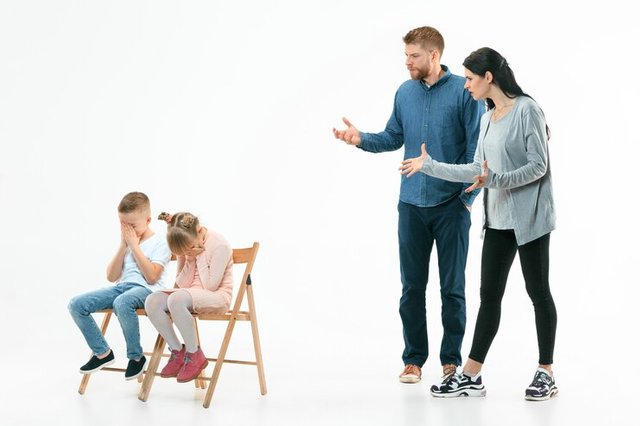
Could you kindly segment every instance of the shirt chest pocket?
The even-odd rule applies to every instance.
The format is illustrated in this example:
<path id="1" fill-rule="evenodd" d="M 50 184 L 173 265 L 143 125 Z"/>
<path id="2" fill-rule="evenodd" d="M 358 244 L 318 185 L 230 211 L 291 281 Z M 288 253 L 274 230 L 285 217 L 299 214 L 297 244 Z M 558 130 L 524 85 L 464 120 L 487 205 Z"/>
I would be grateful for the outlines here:
<path id="1" fill-rule="evenodd" d="M 438 126 L 444 129 L 457 129 L 461 127 L 459 118 L 457 108 L 453 106 L 443 106 L 445 107 L 438 108 L 434 122 Z"/>

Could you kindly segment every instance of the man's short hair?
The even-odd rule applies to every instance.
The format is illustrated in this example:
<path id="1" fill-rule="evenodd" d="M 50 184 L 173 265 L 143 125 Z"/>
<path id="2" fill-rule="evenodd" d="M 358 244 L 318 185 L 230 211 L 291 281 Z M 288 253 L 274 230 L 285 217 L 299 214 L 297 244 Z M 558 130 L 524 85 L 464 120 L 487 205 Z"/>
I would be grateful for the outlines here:
<path id="1" fill-rule="evenodd" d="M 435 49 L 439 51 L 441 56 L 444 49 L 444 39 L 439 31 L 432 27 L 425 26 L 423 27 L 415 28 L 407 33 L 403 38 L 404 44 L 419 44 L 424 49 L 429 51 Z"/>

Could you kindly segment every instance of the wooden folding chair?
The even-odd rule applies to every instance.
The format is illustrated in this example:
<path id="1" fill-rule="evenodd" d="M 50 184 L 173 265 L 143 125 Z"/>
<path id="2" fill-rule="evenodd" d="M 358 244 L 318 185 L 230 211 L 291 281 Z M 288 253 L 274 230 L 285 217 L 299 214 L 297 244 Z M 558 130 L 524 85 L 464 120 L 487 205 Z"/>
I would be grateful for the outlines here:
<path id="1" fill-rule="evenodd" d="M 97 313 L 104 314 L 102 323 L 100 329 L 103 335 L 104 336 L 108 328 L 113 313 L 113 309 L 105 309 L 94 312 Z M 83 374 L 78 392 L 84 394 L 92 373 L 88 374 Z M 109 367 L 104 367 L 99 371 L 125 372 L 125 368 Z M 146 313 L 144 309 L 137 309 L 136 312 L 138 316 L 146 316 Z M 143 378 L 147 370 L 142 375 L 138 376 L 137 381 L 142 384 Z M 145 357 L 153 355 L 153 352 L 144 352 Z M 175 255 L 171 255 L 171 261 L 175 261 L 176 259 Z M 158 342 L 156 341 L 154 348 L 157 346 Z M 92 352 L 90 356 L 94 356 Z"/>
<path id="2" fill-rule="evenodd" d="M 260 342 L 259 338 L 251 274 L 260 243 L 254 242 L 253 247 L 233 250 L 233 260 L 235 265 L 245 264 L 244 274 L 238 290 L 235 302 L 232 309 L 223 314 L 194 314 L 198 344 L 200 344 L 200 337 L 197 325 L 198 321 L 227 321 L 228 325 L 217 358 L 206 358 L 215 363 L 213 372 L 211 376 L 205 376 L 203 371 L 195 381 L 196 387 L 206 389 L 206 382 L 210 382 L 204 399 L 203 407 L 208 408 L 210 404 L 220 373 L 223 363 L 231 363 L 257 366 L 260 392 L 264 396 L 267 392 Z M 237 321 L 250 321 L 256 361 L 234 360 L 225 358 L 234 328 Z M 147 401 L 155 376 L 159 376 L 157 370 L 161 359 L 170 355 L 164 353 L 165 340 L 159 335 L 141 387 L 138 398 L 142 401 Z M 240 310 L 246 293 L 248 306 L 247 310 Z"/>

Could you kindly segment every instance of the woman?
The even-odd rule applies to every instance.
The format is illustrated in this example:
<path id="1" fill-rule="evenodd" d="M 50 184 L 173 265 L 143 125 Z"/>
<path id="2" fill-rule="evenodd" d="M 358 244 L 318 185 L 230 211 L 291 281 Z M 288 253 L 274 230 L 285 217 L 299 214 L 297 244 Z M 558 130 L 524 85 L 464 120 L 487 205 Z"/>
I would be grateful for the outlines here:
<path id="1" fill-rule="evenodd" d="M 427 155 L 428 147 L 422 144 L 422 156 L 403 161 L 399 170 L 408 177 L 419 172 L 454 182 L 474 182 L 466 191 L 484 187 L 484 238 L 481 267 L 481 302 L 469 358 L 461 371 L 447 378 L 439 385 L 432 386 L 431 393 L 435 397 L 484 396 L 486 392 L 481 377 L 481 368 L 499 325 L 502 299 L 509 271 L 517 251 L 519 255 L 528 294 L 534 306 L 539 352 L 539 363 L 532 382 L 525 392 L 526 400 L 546 400 L 558 393 L 552 369 L 557 319 L 555 306 L 549 287 L 549 250 L 550 232 L 556 227 L 547 142 L 548 132 L 543 113 L 535 101 L 520 88 L 505 58 L 493 49 L 485 47 L 472 52 L 464 61 L 466 82 L 465 87 L 476 100 L 485 99 L 489 110 L 482 117 L 478 145 L 473 163 L 458 165 L 442 163 Z"/>

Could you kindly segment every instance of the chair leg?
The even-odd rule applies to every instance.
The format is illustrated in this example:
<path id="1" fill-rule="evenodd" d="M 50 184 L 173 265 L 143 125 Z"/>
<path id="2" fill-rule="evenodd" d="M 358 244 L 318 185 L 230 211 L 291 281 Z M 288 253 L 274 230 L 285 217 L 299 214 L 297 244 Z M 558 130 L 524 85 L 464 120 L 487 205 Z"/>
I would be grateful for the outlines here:
<path id="1" fill-rule="evenodd" d="M 204 371 L 202 371 L 199 375 L 194 381 L 194 386 L 195 384 L 196 389 L 205 389 L 206 387 L 205 383 L 203 379 L 204 375 Z M 197 317 L 194 316 L 194 326 L 196 339 L 196 343 L 198 347 L 201 347 L 201 342 L 199 332 Z"/>
<path id="2" fill-rule="evenodd" d="M 196 388 L 199 388 L 203 390 L 207 388 L 205 377 L 204 369 L 196 379 Z"/>
<path id="3" fill-rule="evenodd" d="M 220 373 L 222 366 L 234 327 L 236 322 L 235 318 L 232 318 L 229 322 L 219 353 L 212 375 L 210 379 L 210 383 L 206 393 L 203 405 L 204 408 L 209 408 L 211 401 Z"/>
<path id="4" fill-rule="evenodd" d="M 80 386 L 78 390 L 79 394 L 84 394 L 90 378 L 91 374 L 83 374 L 83 378 L 82 378 Z M 101 327 L 101 331 L 103 335 L 105 335 L 112 313 L 113 312 L 109 312 L 104 315 L 104 316 Z M 91 353 L 91 356 L 93 356 L 93 353 Z"/>
<path id="5" fill-rule="evenodd" d="M 164 346 L 165 342 L 163 337 L 159 334 L 158 335 L 149 364 L 145 373 L 141 388 L 139 392 L 138 399 L 142 401 L 146 401 L 150 392 L 151 387 L 155 377 L 162 355 L 164 351 Z"/>
<path id="6" fill-rule="evenodd" d="M 258 330 L 257 319 L 254 300 L 253 297 L 253 290 L 251 286 L 247 286 L 247 295 L 249 310 L 251 316 L 250 320 L 257 366 L 261 395 L 266 395 L 267 391 L 261 348 Z"/>

